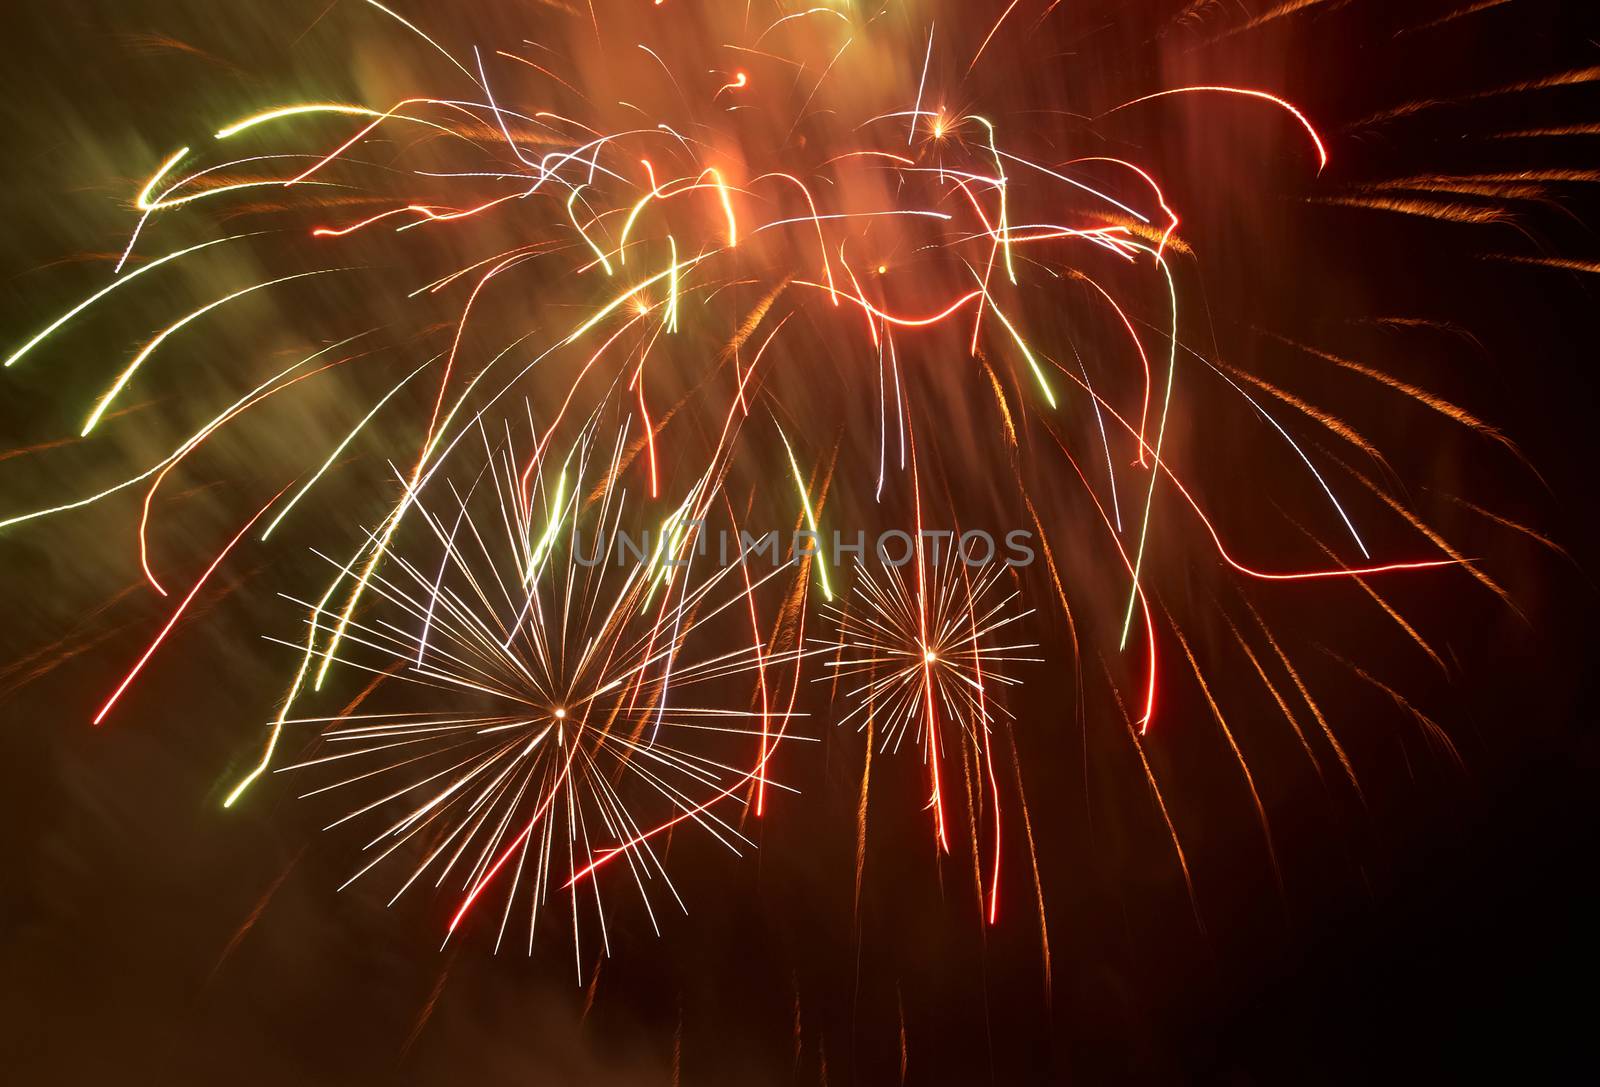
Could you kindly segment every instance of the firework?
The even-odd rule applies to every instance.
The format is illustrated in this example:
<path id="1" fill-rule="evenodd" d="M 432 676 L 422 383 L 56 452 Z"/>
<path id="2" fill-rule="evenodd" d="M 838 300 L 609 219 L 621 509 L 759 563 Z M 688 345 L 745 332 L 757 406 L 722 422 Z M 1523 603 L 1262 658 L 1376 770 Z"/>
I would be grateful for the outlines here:
<path id="1" fill-rule="evenodd" d="M 793 593 L 791 565 L 696 562 L 715 495 L 707 479 L 655 531 L 622 532 L 638 518 L 617 479 L 630 437 L 625 423 L 601 455 L 586 442 L 568 453 L 556 481 L 523 494 L 510 439 L 485 447 L 487 461 L 471 479 L 443 490 L 441 508 L 416 507 L 438 556 L 423 567 L 422 546 L 409 542 L 372 581 L 372 606 L 346 625 L 336 664 L 370 678 L 357 700 L 332 717 L 284 719 L 282 727 L 316 729 L 318 750 L 284 769 L 327 778 L 304 795 L 363 798 L 331 825 L 375 825 L 355 881 L 387 863 L 408 869 L 391 902 L 417 885 L 456 885 L 460 898 L 449 927 L 452 933 L 491 884 L 503 883 L 500 940 L 526 887 L 527 945 L 531 954 L 538 917 L 555 896 L 565 902 L 581 971 L 580 900 L 590 908 L 605 939 L 605 910 L 597 868 L 625 867 L 654 925 L 653 888 L 683 905 L 662 861 L 667 832 L 681 824 L 694 824 L 737 853 L 752 843 L 728 809 L 758 809 L 773 781 L 769 766 L 782 743 L 797 739 L 792 698 L 798 656 L 763 625 L 759 603 L 779 590 L 775 613 Z M 313 607 L 313 626 L 339 616 Z M 723 650 L 731 626 L 736 649 Z"/>
<path id="2" fill-rule="evenodd" d="M 955 766 L 981 766 L 981 789 L 995 829 L 987 893 L 989 922 L 997 918 L 1001 839 L 999 797 L 994 768 L 995 729 L 1008 727 L 1013 718 L 1000 693 L 1021 681 L 1011 674 L 1021 662 L 1039 662 L 1036 643 L 1016 642 L 1016 625 L 1034 612 L 1018 607 L 1019 589 L 1001 595 L 1001 581 L 1009 575 L 1001 563 L 967 568 L 953 543 L 940 554 L 917 549 L 909 576 L 902 565 L 885 564 L 880 576 L 859 562 L 848 606 L 825 606 L 837 621 L 836 639 L 818 643 L 827 654 L 828 679 L 853 707 L 838 720 L 869 732 L 880 754 L 898 752 L 907 739 L 920 750 L 928 777 L 935 836 L 942 850 L 950 849 L 943 765 L 953 759 L 957 745 L 977 756 L 955 760 Z"/>
<path id="3" fill-rule="evenodd" d="M 988 910 L 999 900 L 998 692 L 1026 645 L 989 642 L 1021 617 L 1018 598 L 1052 600 L 1050 650 L 1077 660 L 1086 640 L 1118 662 L 1104 671 L 1141 736 L 1158 720 L 1162 642 L 1181 648 L 1208 699 L 1209 687 L 1160 586 L 1197 562 L 1217 576 L 1274 585 L 1416 573 L 1494 581 L 1380 486 L 1274 413 L 1286 407 L 1367 455 L 1377 449 L 1345 420 L 1199 347 L 1208 337 L 1200 256 L 1184 237 L 1160 170 L 1105 135 L 1136 115 L 1185 103 L 1243 112 L 1275 135 L 1310 183 L 1330 162 L 1329 143 L 1309 113 L 1269 89 L 1200 83 L 1105 100 L 1094 115 L 988 108 L 962 90 L 1025 16 L 1013 2 L 972 43 L 930 19 L 835 6 L 723 5 L 689 16 L 666 4 L 640 42 L 607 4 L 553 45 L 460 49 L 389 7 L 366 0 L 365 10 L 430 53 L 432 91 L 385 100 L 268 102 L 163 155 L 133 193 L 134 224 L 111 281 L 14 348 L 4 365 L 30 364 L 62 333 L 144 284 L 238 249 L 263 255 L 273 274 L 216 288 L 152 330 L 82 406 L 80 438 L 141 424 L 120 414 L 183 341 L 264 296 L 313 290 L 341 303 L 318 308 L 309 351 L 120 481 L 6 516 L 4 527 L 76 509 L 149 484 L 135 540 L 151 590 L 165 595 L 146 541 L 155 489 L 193 451 L 247 425 L 259 404 L 336 378 L 347 424 L 232 535 L 98 714 L 105 718 L 234 546 L 314 545 L 332 574 L 289 595 L 305 609 L 305 631 L 263 751 L 225 796 L 230 807 L 282 761 L 286 731 L 321 725 L 315 751 L 292 766 L 337 778 L 319 793 L 380 792 L 340 819 L 377 824 L 365 873 L 393 857 L 411 864 L 399 890 L 429 882 L 461 891 L 451 931 L 491 885 L 505 885 L 502 935 L 522 888 L 537 909 L 564 893 L 576 928 L 581 893 L 603 921 L 596 869 L 625 862 L 641 897 L 666 876 L 655 836 L 689 820 L 736 848 L 747 840 L 722 808 L 738 802 L 763 815 L 771 759 L 791 731 L 806 611 L 814 595 L 836 603 L 832 671 L 885 752 L 909 742 L 923 752 L 938 843 L 950 848 L 942 764 L 954 744 L 979 755 L 996 834 Z M 779 587 L 744 563 L 674 572 L 714 518 L 812 533 L 904 517 L 919 533 L 935 511 L 956 523 L 1001 516 L 1035 535 L 1041 561 L 1024 571 L 955 565 L 952 555 L 874 577 L 819 548 L 764 616 L 758 602 Z M 1292 551 L 1243 542 L 1213 506 L 1236 466 L 1193 455 L 1235 418 L 1259 421 L 1302 483 L 1312 548 Z M 1460 186 L 1425 177 L 1319 199 L 1426 216 L 1418 192 L 1517 198 L 1527 180 L 1493 175 Z M 626 574 L 584 565 L 578 525 L 615 532 L 623 520 L 657 527 L 657 550 Z M 392 709 L 314 717 L 341 666 L 373 673 Z M 1320 356 L 1478 432 L 1488 426 L 1448 401 L 1351 360 Z M 1270 631 L 1260 627 L 1345 766 L 1350 764 Z M 185 233 L 247 217 L 253 227 L 199 240 Z M 1371 545 L 1375 514 L 1413 530 Z M 1236 629 L 1241 646 L 1298 731 L 1266 668 Z M 352 513 L 350 495 L 382 499 L 377 514 Z M 1250 767 L 1211 703 L 1259 806 Z M 674 697 L 698 686 L 715 689 L 703 705 Z M 633 793 L 666 810 L 644 815 Z"/>

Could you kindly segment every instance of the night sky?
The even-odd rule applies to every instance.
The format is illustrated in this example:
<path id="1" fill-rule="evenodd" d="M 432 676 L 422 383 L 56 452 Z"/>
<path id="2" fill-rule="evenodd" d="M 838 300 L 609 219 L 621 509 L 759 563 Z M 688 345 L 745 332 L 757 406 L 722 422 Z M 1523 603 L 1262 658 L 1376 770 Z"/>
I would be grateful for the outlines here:
<path id="1" fill-rule="evenodd" d="M 988 376 L 918 376 L 914 392 L 946 394 L 924 438 L 947 447 L 939 490 L 974 525 L 1029 525 L 1005 487 L 1024 480 L 1044 509 L 1078 624 L 1069 635 L 1042 566 L 1017 579 L 1044 662 L 1017 666 L 1001 797 L 1029 813 L 1007 825 L 999 924 L 985 925 L 965 841 L 937 856 L 913 757 L 876 758 L 859 902 L 855 874 L 864 736 L 832 725 L 826 685 L 801 684 L 806 742 L 785 751 L 776 778 L 793 787 L 744 827 L 760 847 L 737 858 L 705 837 L 675 833 L 666 849 L 688 912 L 660 910 L 660 934 L 624 895 L 607 918 L 610 956 L 574 955 L 558 919 L 534 948 L 494 951 L 487 923 L 440 946 L 454 900 L 346 881 L 360 842 L 321 830 L 344 809 L 269 776 L 234 809 L 221 802 L 256 757 L 296 654 L 265 639 L 298 637 L 311 547 L 347 511 L 367 524 L 383 500 L 349 479 L 277 546 L 244 545 L 214 577 L 104 727 L 88 722 L 176 604 L 149 591 L 138 568 L 139 489 L 92 508 L 0 531 L 0 1081 L 52 1083 L 1342 1083 L 1584 1074 L 1592 1063 L 1596 717 L 1593 318 L 1600 285 L 1600 77 L 1515 92 L 1505 87 L 1600 66 L 1600 9 L 1591 3 L 1511 0 L 1433 26 L 1467 0 L 1335 0 L 1251 25 L 1280 4 L 1068 1 L 960 83 L 967 58 L 1005 4 L 890 4 L 938 17 L 955 108 L 992 111 L 1063 159 L 1085 116 L 1161 87 L 1211 83 L 1273 88 L 1317 122 L 1331 157 L 1320 177 L 1291 121 L 1179 103 L 1121 118 L 1113 137 L 1163 178 L 1200 272 L 1191 332 L 1214 357 L 1348 419 L 1385 457 L 1356 465 L 1505 589 L 1503 599 L 1461 570 L 1370 582 L 1437 655 L 1429 657 L 1360 587 L 1330 582 L 1240 586 L 1193 540 L 1154 546 L 1165 685 L 1160 716 L 1137 748 L 1113 690 L 1135 687 L 1114 651 L 1124 580 L 1107 589 L 1101 526 L 1042 428 L 1003 455 Z M 231 119 L 285 100 L 391 101 L 449 66 L 358 1 L 59 0 L 15 5 L 4 25 L 5 219 L 0 238 L 0 344 L 7 352 L 106 281 L 137 217 L 128 202 L 165 155 Z M 305 345 L 332 341 L 333 317 L 389 322 L 393 301 L 341 282 L 258 299 L 176 343 L 101 440 L 76 443 L 84 406 L 155 328 L 217 294 L 215 281 L 284 274 L 309 245 L 301 234 L 129 294 L 0 379 L 0 517 L 56 503 L 146 466 Z M 1174 454 L 1225 531 L 1265 566 L 1326 561 L 1313 542 L 1337 530 L 1276 436 L 1202 373 L 1174 419 Z M 333 444 L 361 411 L 321 391 L 271 410 L 173 475 L 156 507 L 158 551 L 181 591 L 259 504 Z M 394 4 L 462 54 L 537 37 L 594 43 L 586 5 L 509 0 L 430 4 Z M 1331 760 L 1309 761 L 1237 647 L 1255 612 L 1280 638 L 1360 774 L 1359 795 Z M 876 393 L 840 396 L 828 377 L 798 382 L 784 405 L 817 458 L 841 447 L 837 507 L 850 510 L 852 449 L 877 457 Z M 1473 223 L 1355 205 L 1389 178 L 1494 176 L 1569 170 L 1532 195 L 1434 194 L 1431 201 L 1504 213 Z M 1285 342 L 1356 360 L 1468 410 L 1496 434 L 1465 428 Z M 1429 542 L 1343 473 L 1383 554 L 1418 555 Z M 1182 648 L 1187 644 L 1250 759 L 1270 839 Z M 440 347 L 432 327 L 377 363 L 390 383 Z M 805 326 L 795 360 L 845 355 L 825 326 Z M 1353 456 L 1300 416 L 1292 418 L 1333 472 Z M 1139 761 L 1144 752 L 1186 856 L 1192 894 Z M 394 484 L 376 443 L 351 449 L 351 471 Z M 1073 318 L 1045 299 L 1028 315 L 1047 341 Z M 644 36 L 654 4 L 598 4 Z M 757 510 L 794 494 L 763 487 L 734 477 Z M 603 81 L 576 59 L 569 71 L 597 98 Z M 1022 0 L 1016 19 L 1030 27 L 1050 4 Z M 230 233 L 272 216 L 257 208 L 224 223 Z M 1407 102 L 1428 105 L 1383 123 L 1365 120 Z M 432 391 L 401 402 L 425 421 Z"/>

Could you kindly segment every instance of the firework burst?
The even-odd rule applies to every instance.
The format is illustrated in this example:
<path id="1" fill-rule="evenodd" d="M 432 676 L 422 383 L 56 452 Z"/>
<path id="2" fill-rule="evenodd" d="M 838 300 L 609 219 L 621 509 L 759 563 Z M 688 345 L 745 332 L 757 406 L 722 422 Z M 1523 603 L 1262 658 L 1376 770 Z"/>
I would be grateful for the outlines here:
<path id="1" fill-rule="evenodd" d="M 606 910 L 596 870 L 618 861 L 655 924 L 652 889 L 683 905 L 662 861 L 668 831 L 692 823 L 737 853 L 751 845 L 736 809 L 758 809 L 773 781 L 768 766 L 781 745 L 797 739 L 792 695 L 799 655 L 763 624 L 762 607 L 777 591 L 776 611 L 793 594 L 793 566 L 698 562 L 715 493 L 698 487 L 660 526 L 642 530 L 625 490 L 615 484 L 629 441 L 625 423 L 599 458 L 587 441 L 572 450 L 554 482 L 523 495 L 510 439 L 485 447 L 487 461 L 471 479 L 441 487 L 441 506 L 418 502 L 425 541 L 409 541 L 372 580 L 370 606 L 346 626 L 335 665 L 370 678 L 358 698 L 333 717 L 284 719 L 283 726 L 317 728 L 317 751 L 282 770 L 326 778 L 303 795 L 363 798 L 332 824 L 376 827 L 354 881 L 388 863 L 407 869 L 390 903 L 417 886 L 454 887 L 461 895 L 449 927 L 452 934 L 492 883 L 503 885 L 497 946 L 521 902 L 530 954 L 539 917 L 555 897 L 565 903 L 581 968 L 580 913 L 593 914 L 604 943 Z M 340 616 L 312 607 L 312 625 Z"/>
<path id="2" fill-rule="evenodd" d="M 999 791 L 994 774 L 994 733 L 1014 720 L 1000 693 L 1022 681 L 1013 674 L 1016 665 L 1042 660 L 1027 654 L 1038 649 L 1037 643 L 1017 642 L 1017 625 L 1034 612 L 1020 607 L 1021 592 L 1004 584 L 1011 574 L 1003 564 L 966 565 L 952 545 L 930 555 L 917 547 L 910 575 L 900 566 L 885 562 L 879 575 L 858 561 L 849 602 L 823 607 L 836 619 L 836 638 L 816 641 L 830 675 L 824 677 L 851 707 L 838 721 L 866 731 L 880 754 L 896 753 L 907 740 L 919 750 L 929 778 L 928 808 L 933 814 L 934 833 L 942 851 L 950 849 L 944 765 L 961 749 L 956 767 L 981 767 L 979 792 L 995 828 L 988 893 L 990 923 L 998 916 L 1000 845 Z"/>
<path id="3" fill-rule="evenodd" d="M 2 528 L 144 490 L 145 507 L 131 538 L 152 593 L 167 594 L 150 541 L 155 492 L 190 455 L 247 427 L 261 404 L 337 383 L 338 433 L 272 479 L 189 590 L 95 718 L 104 721 L 233 548 L 312 544 L 333 573 L 290 594 L 306 611 L 304 639 L 261 754 L 225 796 L 230 807 L 281 761 L 285 730 L 325 726 L 299 772 L 339 775 L 315 793 L 380 792 L 340 820 L 377 824 L 367 872 L 392 857 L 412 864 L 400 891 L 428 882 L 462 892 L 451 930 L 491 886 L 507 886 L 503 934 L 520 887 L 536 906 L 588 893 L 602 919 L 596 870 L 624 858 L 642 898 L 665 875 L 656 835 L 690 821 L 737 848 L 745 841 L 724 804 L 763 813 L 773 751 L 790 738 L 808 602 L 843 595 L 848 579 L 825 547 L 803 558 L 795 585 L 744 564 L 678 566 L 704 542 L 707 519 L 812 532 L 894 519 L 998 517 L 1032 531 L 1042 562 L 1025 571 L 955 566 L 953 554 L 857 579 L 835 614 L 832 673 L 879 749 L 922 752 L 939 846 L 949 849 L 945 763 L 953 749 L 977 754 L 999 822 L 992 738 L 1008 714 L 996 697 L 1027 645 L 990 643 L 1023 616 L 1018 599 L 1049 601 L 1049 654 L 1077 663 L 1089 643 L 1139 737 L 1157 720 L 1165 643 L 1211 699 L 1176 591 L 1193 572 L 1267 588 L 1354 581 L 1436 659 L 1442 659 L 1368 583 L 1383 574 L 1471 577 L 1510 601 L 1495 579 L 1345 456 L 1383 454 L 1346 419 L 1223 359 L 1205 304 L 1202 256 L 1181 231 L 1173 185 L 1127 134 L 1138 117 L 1193 104 L 1253 119 L 1308 185 L 1330 165 L 1329 141 L 1309 113 L 1271 90 L 1211 82 L 1106 95 L 1089 115 L 1026 95 L 987 103 L 975 79 L 1059 5 L 950 20 L 852 6 L 595 4 L 562 22 L 555 46 L 462 47 L 387 6 L 366 0 L 360 10 L 428 55 L 408 90 L 367 100 L 270 101 L 152 159 L 132 193 L 133 225 L 110 280 L 15 347 L 4 366 L 32 364 L 59 335 L 179 270 L 208 288 L 150 329 L 80 405 L 77 442 L 139 429 L 138 392 L 160 386 L 163 363 L 203 329 L 271 296 L 309 297 L 300 360 L 213 403 L 199 382 L 165 378 L 204 423 L 116 480 L 6 515 Z M 1462 200 L 1530 199 L 1591 174 L 1553 170 L 1540 175 L 1411 176 L 1315 200 L 1476 225 L 1501 215 Z M 1231 506 L 1241 471 L 1224 447 L 1242 417 L 1294 472 L 1293 544 L 1247 537 Z M 1238 644 L 1297 734 L 1290 680 L 1353 782 L 1349 759 L 1265 622 L 1262 645 Z M 1357 361 L 1266 333 L 1472 431 L 1512 444 L 1455 403 Z M 656 548 L 627 574 L 581 562 L 580 523 L 602 537 L 625 523 L 654 527 Z M 306 715 L 349 668 L 372 672 L 382 713 Z M 213 282 L 208 261 L 249 252 L 266 271 L 244 282 Z M 1259 810 L 1266 813 L 1242 748 L 1211 702 Z M 1361 124 L 1404 123 L 1425 101 Z"/>

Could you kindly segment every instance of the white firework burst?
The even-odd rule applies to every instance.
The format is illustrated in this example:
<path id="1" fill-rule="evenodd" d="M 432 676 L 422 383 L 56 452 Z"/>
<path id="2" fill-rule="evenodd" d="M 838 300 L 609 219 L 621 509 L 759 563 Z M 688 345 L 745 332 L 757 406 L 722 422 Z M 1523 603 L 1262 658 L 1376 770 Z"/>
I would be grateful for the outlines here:
<path id="1" fill-rule="evenodd" d="M 621 425 L 604 459 L 595 459 L 592 421 L 552 481 L 520 472 L 509 434 L 495 447 L 484 433 L 485 464 L 463 489 L 451 482 L 445 508 L 418 506 L 435 560 L 424 565 L 421 546 L 391 547 L 389 570 L 373 578 L 371 605 L 340 641 L 336 663 L 372 676 L 367 691 L 342 713 L 285 722 L 320 727 L 316 751 L 285 770 L 330 776 L 303 795 L 360 795 L 361 801 L 329 825 L 367 825 L 366 860 L 349 882 L 389 866 L 401 872 L 391 903 L 421 884 L 459 895 L 450 933 L 494 884 L 503 894 L 497 950 L 520 903 L 526 912 L 529 953 L 541 914 L 559 900 L 570 914 L 574 952 L 581 970 L 580 917 L 593 915 L 609 951 L 599 868 L 626 868 L 654 926 L 659 890 L 683 907 L 662 858 L 671 829 L 691 822 L 737 853 L 750 845 L 739 810 L 760 807 L 770 786 L 772 753 L 794 739 L 798 647 L 783 648 L 773 600 L 783 607 L 798 568 L 712 562 L 696 551 L 718 504 L 717 473 L 709 469 L 659 525 L 646 530 L 621 485 L 628 428 Z"/>
<path id="2" fill-rule="evenodd" d="M 930 801 L 940 848 L 949 848 L 942 769 L 953 743 L 971 743 L 987 767 L 992 767 L 992 732 L 1011 715 L 997 694 L 1021 681 L 1012 674 L 1015 664 L 1039 659 L 1025 654 L 1037 644 L 1007 641 L 1006 633 L 1033 611 L 1017 608 L 1020 591 L 1003 592 L 1004 565 L 992 563 L 969 567 L 951 546 L 943 556 L 918 546 L 913 561 L 898 566 L 884 562 L 876 571 L 858 560 L 854 585 L 847 601 L 827 608 L 837 622 L 835 639 L 818 643 L 828 655 L 829 680 L 846 686 L 843 696 L 852 705 L 839 722 L 870 730 L 880 753 L 897 752 L 907 740 L 920 750 L 929 775 Z"/>

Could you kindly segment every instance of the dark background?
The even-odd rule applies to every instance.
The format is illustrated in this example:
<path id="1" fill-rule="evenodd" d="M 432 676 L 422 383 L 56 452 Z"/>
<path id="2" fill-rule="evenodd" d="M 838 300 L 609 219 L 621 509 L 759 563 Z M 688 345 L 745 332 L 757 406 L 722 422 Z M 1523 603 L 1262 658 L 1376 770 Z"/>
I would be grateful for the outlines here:
<path id="1" fill-rule="evenodd" d="M 326 816 L 279 790 L 225 815 L 217 800 L 249 758 L 283 661 L 253 647 L 263 612 L 242 593 L 208 595 L 112 729 L 87 728 L 106 683 L 165 612 L 117 596 L 137 574 L 110 517 L 0 535 L 4 673 L 0 694 L 0 1065 L 8 1082 L 814 1083 L 1041 1082 L 1319 1083 L 1583 1074 L 1592 1056 L 1595 805 L 1593 390 L 1595 275 L 1506 264 L 1496 255 L 1594 257 L 1596 203 L 1581 184 L 1558 186 L 1551 205 L 1518 206 L 1514 226 L 1465 227 L 1305 202 L 1384 176 L 1595 165 L 1600 134 L 1493 142 L 1485 133 L 1600 122 L 1595 84 L 1455 102 L 1387 126 L 1349 126 L 1404 100 L 1447 99 L 1600 62 L 1600 18 L 1591 4 L 1522 0 L 1420 32 L 1455 5 L 1351 0 L 1201 44 L 1244 18 L 1230 5 L 1070 5 L 1048 41 L 1074 70 L 1085 110 L 1166 84 L 1215 80 L 1277 87 L 1323 124 L 1334 162 L 1314 186 L 1295 159 L 1241 201 L 1227 170 L 1185 170 L 1213 152 L 1133 123 L 1122 134 L 1176 176 L 1224 354 L 1246 370 L 1282 365 L 1250 330 L 1264 326 L 1331 349 L 1382 351 L 1397 373 L 1466 405 L 1516 441 L 1537 477 L 1494 444 L 1421 425 L 1397 407 L 1371 410 L 1414 500 L 1452 491 L 1553 537 L 1570 561 L 1515 534 L 1471 536 L 1469 551 L 1507 585 L 1526 620 L 1456 584 L 1396 589 L 1394 598 L 1449 655 L 1445 673 L 1364 632 L 1372 619 L 1319 588 L 1274 605 L 1278 625 L 1321 612 L 1303 647 L 1363 770 L 1365 805 L 1283 756 L 1265 759 L 1282 892 L 1197 691 L 1176 685 L 1154 759 L 1195 877 L 1192 904 L 1113 707 L 1102 697 L 1075 719 L 1066 681 L 1030 676 L 1019 735 L 1048 910 L 1051 971 L 1045 979 L 1025 851 L 1008 846 L 1005 924 L 978 925 L 965 874 L 930 857 L 912 782 L 885 775 L 858 917 L 851 906 L 860 738 L 831 734 L 788 769 L 810 804 L 789 801 L 762 825 L 763 849 L 739 863 L 692 841 L 675 844 L 674 868 L 692 873 L 689 917 L 669 916 L 658 939 L 640 916 L 622 916 L 599 974 L 558 944 L 494 958 L 481 938 L 437 950 L 439 903 L 384 910 L 380 892 L 336 893 L 350 858 L 318 829 Z M 210 122 L 274 100 L 350 94 L 343 36 L 396 40 L 345 4 L 229 5 L 69 1 L 14 5 L 0 49 L 7 145 L 0 331 L 10 344 L 99 282 L 130 221 L 123 201 L 163 150 L 192 139 L 194 102 Z M 0 415 L 7 450 L 68 434 L 79 403 L 60 388 L 141 334 L 135 313 L 76 340 L 62 371 L 7 374 Z M 1324 642 L 1381 673 L 1459 743 L 1461 770 L 1420 741 L 1406 711 L 1316 654 Z M 22 456 L 0 464 L 5 507 L 33 503 L 61 477 Z M 524 14 L 515 3 L 485 3 L 455 16 L 451 41 L 491 40 Z M 1352 326 L 1368 317 L 1414 315 L 1450 322 L 1472 340 Z M 1019 81 L 1054 97 L 1043 69 L 998 67 L 974 78 L 972 98 Z M 229 332 L 215 358 L 251 350 L 251 336 Z M 217 584 L 234 590 L 257 571 L 248 561 Z"/>

